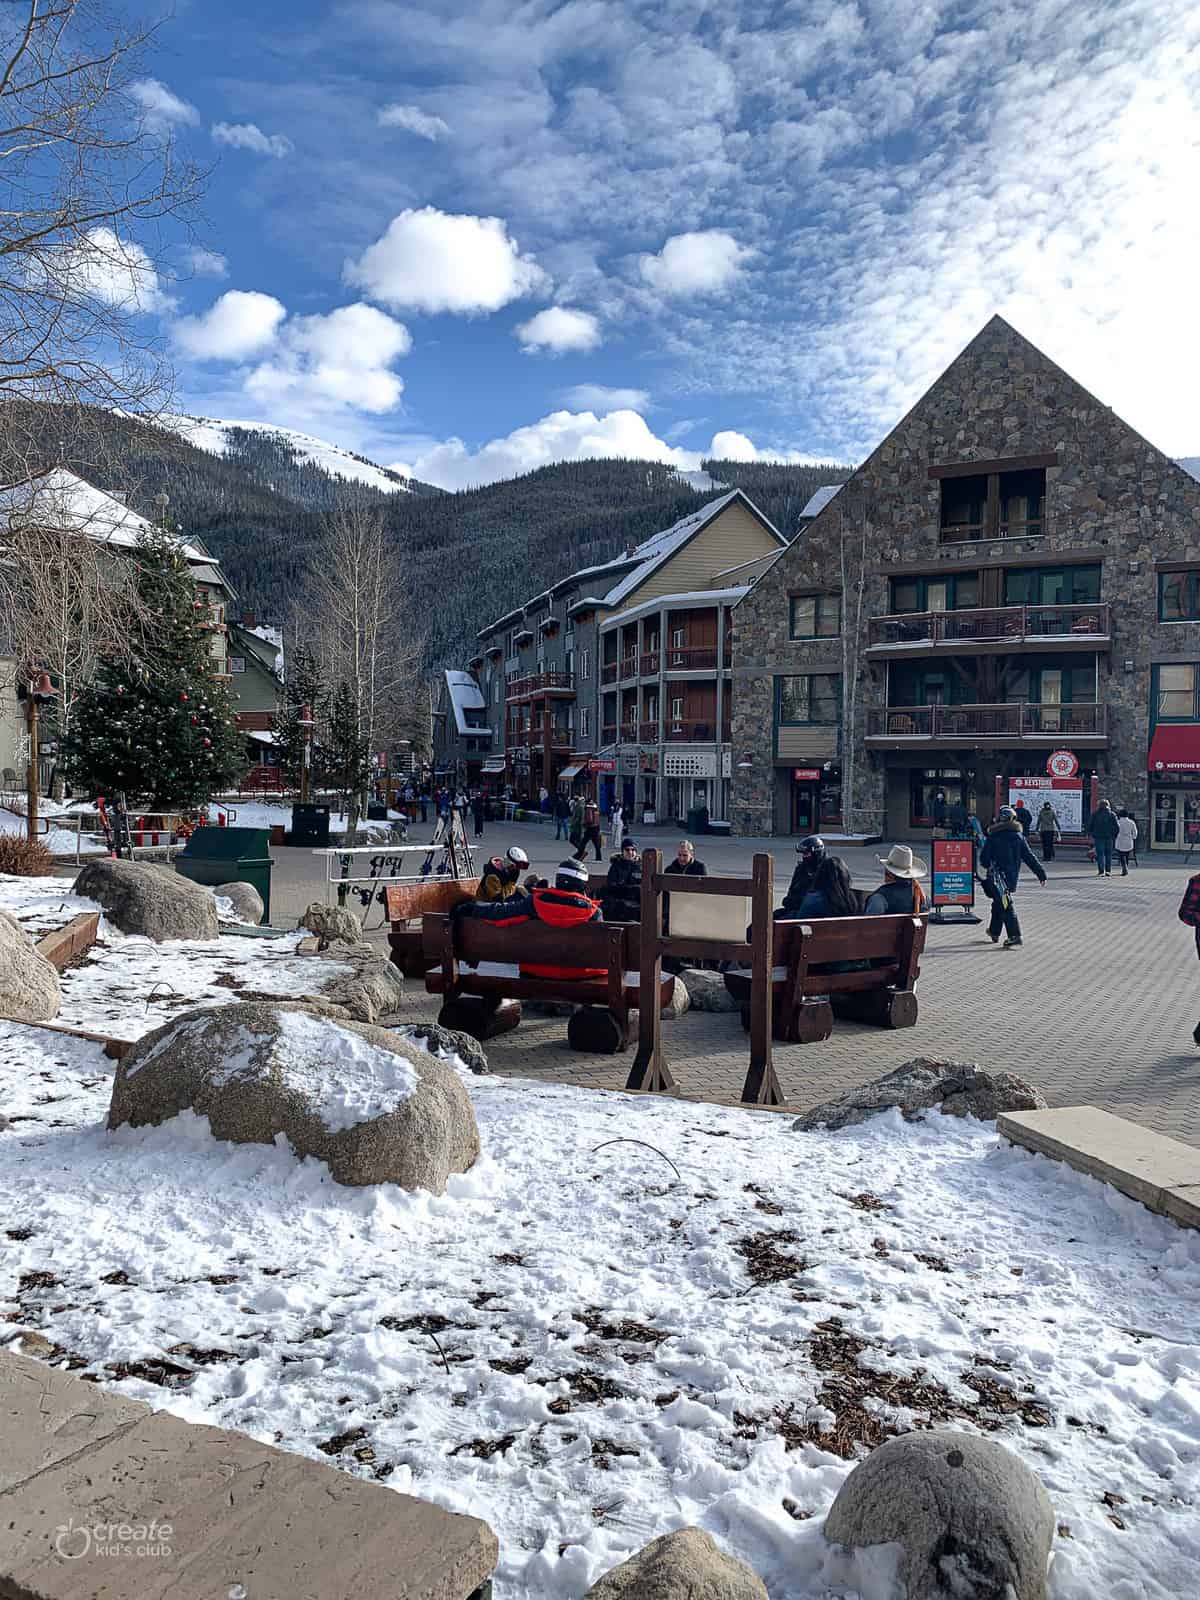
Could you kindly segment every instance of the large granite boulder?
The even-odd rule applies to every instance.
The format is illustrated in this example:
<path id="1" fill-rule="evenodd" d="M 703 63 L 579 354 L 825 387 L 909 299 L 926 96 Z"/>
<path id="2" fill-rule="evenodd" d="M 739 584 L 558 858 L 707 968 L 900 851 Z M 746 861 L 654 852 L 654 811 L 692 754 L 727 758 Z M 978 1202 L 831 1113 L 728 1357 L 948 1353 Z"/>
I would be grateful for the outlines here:
<path id="1" fill-rule="evenodd" d="M 319 941 L 319 948 L 323 950 L 333 943 L 338 942 L 357 944 L 364 942 L 361 922 L 358 916 L 347 907 L 319 902 L 312 902 L 307 908 L 297 925 L 315 934 Z"/>
<path id="2" fill-rule="evenodd" d="M 314 967 L 314 983 L 325 1000 L 344 1009 L 356 1021 L 375 1023 L 398 1012 L 403 1005 L 404 985 L 401 974 L 388 958 L 378 953 L 369 944 L 350 944 L 338 943 L 321 952 Z M 323 973 L 321 968 L 334 969 Z"/>
<path id="3" fill-rule="evenodd" d="M 766 1586 L 748 1567 L 722 1551 L 707 1532 L 693 1526 L 661 1536 L 598 1580 L 585 1594 L 584 1600 L 769 1600 Z"/>
<path id="4" fill-rule="evenodd" d="M 472 1105 L 459 1076 L 449 1064 L 386 1029 L 322 1016 L 303 1003 L 250 1002 L 184 1014 L 142 1038 L 117 1067 L 107 1127 L 160 1125 L 187 1108 L 207 1118 L 216 1139 L 269 1144 L 282 1132 L 297 1155 L 326 1161 L 336 1181 L 347 1185 L 390 1184 L 442 1193 L 451 1174 L 467 1170 L 479 1156 L 480 1142 Z"/>
<path id="5" fill-rule="evenodd" d="M 689 967 L 684 969 L 683 977 L 689 997 L 691 1009 L 709 1012 L 736 1012 L 740 1009 L 738 1003 L 725 987 L 723 973 L 707 969 Z"/>
<path id="6" fill-rule="evenodd" d="M 918 1057 L 882 1077 L 805 1112 L 792 1124 L 796 1130 L 809 1131 L 822 1126 L 834 1130 L 860 1123 L 873 1115 L 896 1107 L 906 1120 L 917 1120 L 924 1111 L 938 1109 L 949 1114 L 993 1121 L 1000 1112 L 1046 1108 L 1047 1102 L 1038 1089 L 1014 1073 L 986 1071 L 976 1064 Z"/>
<path id="7" fill-rule="evenodd" d="M 29 935 L 17 920 L 7 912 L 0 910 L 0 1019 L 33 1022 L 50 1020 L 58 1015 L 61 1003 L 61 991 L 58 971 L 35 947 Z"/>
<path id="8" fill-rule="evenodd" d="M 216 939 L 220 929 L 212 890 L 183 877 L 168 867 L 149 863 L 107 859 L 89 861 L 76 877 L 72 893 L 99 902 L 108 921 L 124 933 L 145 936 L 154 941 Z"/>
<path id="9" fill-rule="evenodd" d="M 261 924 L 265 911 L 263 900 L 257 890 L 249 883 L 239 881 L 224 884 L 216 887 L 212 891 L 215 898 L 227 900 L 231 904 L 234 918 L 239 922 L 257 925 Z"/>
<path id="10" fill-rule="evenodd" d="M 457 1056 L 470 1072 L 477 1075 L 487 1074 L 490 1070 L 485 1052 L 481 1044 L 469 1034 L 433 1023 L 421 1023 L 397 1027 L 394 1031 L 401 1037 L 410 1039 L 439 1057 Z"/>
<path id="11" fill-rule="evenodd" d="M 841 1486 L 823 1528 L 827 1541 L 855 1549 L 896 1542 L 903 1548 L 898 1575 L 908 1600 L 1045 1600 L 1047 1566 L 1055 1529 L 1055 1513 L 1039 1477 L 1017 1457 L 994 1441 L 971 1434 L 939 1431 L 910 1433 L 886 1441 L 857 1466 Z"/>

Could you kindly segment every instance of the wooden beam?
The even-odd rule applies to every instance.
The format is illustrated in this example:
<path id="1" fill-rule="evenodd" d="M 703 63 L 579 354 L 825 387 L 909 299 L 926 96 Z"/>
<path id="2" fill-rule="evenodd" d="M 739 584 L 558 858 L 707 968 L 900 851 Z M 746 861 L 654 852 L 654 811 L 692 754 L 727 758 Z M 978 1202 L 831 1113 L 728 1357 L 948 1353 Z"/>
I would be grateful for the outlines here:
<path id="1" fill-rule="evenodd" d="M 46 934 L 37 941 L 35 948 L 42 955 L 60 972 L 66 969 L 74 957 L 94 944 L 98 933 L 99 912 L 79 914 L 63 927 Z"/>
<path id="2" fill-rule="evenodd" d="M 774 930 L 773 917 L 773 858 L 767 854 L 756 854 L 753 859 L 752 878 L 752 977 L 750 1019 L 750 1063 L 742 1094 L 743 1101 L 755 1104 L 775 1105 L 784 1099 L 772 1062 L 773 1008 L 772 962 Z"/>
<path id="3" fill-rule="evenodd" d="M 675 1088 L 675 1082 L 663 1058 L 661 1043 L 661 1009 L 658 1002 L 662 972 L 662 858 L 659 849 L 645 849 L 642 856 L 639 986 L 639 1033 L 637 1050 L 626 1085 L 630 1089 L 656 1092 Z M 650 1004 L 645 1003 L 646 996 L 654 996 Z"/>
<path id="4" fill-rule="evenodd" d="M 1057 451 L 1040 454 L 1008 458 L 999 458 L 976 461 L 966 461 L 928 466 L 929 479 L 941 479 L 994 474 L 1005 472 L 1033 470 L 1058 466 Z"/>

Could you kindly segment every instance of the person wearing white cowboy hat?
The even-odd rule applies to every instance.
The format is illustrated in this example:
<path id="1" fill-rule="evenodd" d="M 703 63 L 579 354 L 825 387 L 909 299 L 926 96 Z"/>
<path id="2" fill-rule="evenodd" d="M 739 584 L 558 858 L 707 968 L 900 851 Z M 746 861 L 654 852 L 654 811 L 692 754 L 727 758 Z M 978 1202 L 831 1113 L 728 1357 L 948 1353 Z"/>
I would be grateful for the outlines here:
<path id="1" fill-rule="evenodd" d="M 906 845 L 894 845 L 886 856 L 876 857 L 885 872 L 885 882 L 868 897 L 863 914 L 877 915 L 921 913 L 925 908 L 926 898 L 918 880 L 927 876 L 927 864 Z"/>

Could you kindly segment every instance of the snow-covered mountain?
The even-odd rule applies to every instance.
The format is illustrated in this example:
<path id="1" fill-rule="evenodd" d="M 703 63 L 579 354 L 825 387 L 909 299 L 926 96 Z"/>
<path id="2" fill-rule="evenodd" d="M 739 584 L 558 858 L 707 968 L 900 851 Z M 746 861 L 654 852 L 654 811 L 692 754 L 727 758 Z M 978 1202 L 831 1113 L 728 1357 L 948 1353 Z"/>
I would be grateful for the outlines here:
<path id="1" fill-rule="evenodd" d="M 406 477 L 390 468 L 379 465 L 342 447 L 292 429 L 260 421 L 218 419 L 181 414 L 156 419 L 159 426 L 177 433 L 197 448 L 222 456 L 239 454 L 237 434 L 264 436 L 299 460 L 317 467 L 329 475 L 364 484 L 384 492 L 411 492 L 411 484 Z"/>

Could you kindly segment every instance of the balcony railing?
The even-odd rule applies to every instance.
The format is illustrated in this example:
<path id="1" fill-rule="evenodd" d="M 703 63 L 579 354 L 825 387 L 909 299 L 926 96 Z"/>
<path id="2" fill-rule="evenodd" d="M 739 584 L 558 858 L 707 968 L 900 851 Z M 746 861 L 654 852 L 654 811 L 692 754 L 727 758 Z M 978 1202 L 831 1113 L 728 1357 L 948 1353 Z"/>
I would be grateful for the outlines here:
<path id="1" fill-rule="evenodd" d="M 664 729 L 664 739 L 669 742 L 713 743 L 717 737 L 716 723 L 712 721 L 676 721 L 667 723 Z M 722 729 L 720 735 L 722 742 L 728 742 L 730 738 L 730 728 L 727 723 Z"/>
<path id="2" fill-rule="evenodd" d="M 543 671 L 525 675 L 514 679 L 507 685 L 506 696 L 510 701 L 548 692 L 574 694 L 574 675 L 565 671 Z"/>
<path id="3" fill-rule="evenodd" d="M 601 730 L 601 743 L 606 746 L 613 744 L 617 741 L 618 729 L 616 725 L 602 725 Z"/>
<path id="4" fill-rule="evenodd" d="M 683 670 L 693 671 L 710 670 L 715 671 L 717 665 L 718 653 L 715 647 L 678 648 L 670 647 L 666 654 L 666 671 Z"/>
<path id="5" fill-rule="evenodd" d="M 622 659 L 620 666 L 620 679 L 626 680 L 638 677 L 638 665 L 639 659 L 637 655 L 628 655 Z"/>
<path id="6" fill-rule="evenodd" d="M 638 736 L 638 724 L 634 722 L 629 723 L 622 723 L 620 726 L 620 741 L 623 743 L 636 743 Z"/>
<path id="7" fill-rule="evenodd" d="M 614 661 L 602 664 L 601 669 L 601 684 L 610 684 L 618 681 L 619 669 L 618 663 Z"/>
<path id="8" fill-rule="evenodd" d="M 638 724 L 638 742 L 644 744 L 657 744 L 659 740 L 660 725 L 657 719 L 643 721 Z"/>
<path id="9" fill-rule="evenodd" d="M 640 672 L 642 676 L 648 676 L 657 675 L 660 670 L 660 653 L 656 648 L 655 650 L 643 653 L 640 658 Z"/>
<path id="10" fill-rule="evenodd" d="M 997 641 L 1008 644 L 1064 639 L 1079 642 L 1111 636 L 1111 613 L 1108 604 L 1018 606 L 890 615 L 868 619 L 868 647 L 951 644 L 968 648 L 976 643 Z"/>
<path id="11" fill-rule="evenodd" d="M 565 748 L 569 749 L 573 747 L 573 730 L 566 725 L 552 724 L 550 731 L 550 741 L 552 748 Z M 529 732 L 528 737 L 531 746 L 535 749 L 543 749 L 545 745 L 545 729 L 535 725 Z"/>
<path id="12" fill-rule="evenodd" d="M 1009 517 L 999 519 L 994 526 L 986 521 L 968 524 L 943 524 L 940 529 L 940 542 L 953 543 L 983 541 L 1012 538 L 1041 537 L 1045 531 L 1044 518 Z"/>
<path id="13" fill-rule="evenodd" d="M 931 705 L 915 707 L 880 707 L 868 708 L 866 738 L 873 739 L 951 740 L 955 739 L 1098 738 L 1107 737 L 1106 705 L 1097 703 L 1034 704 L 1013 702 L 988 705 Z"/>

